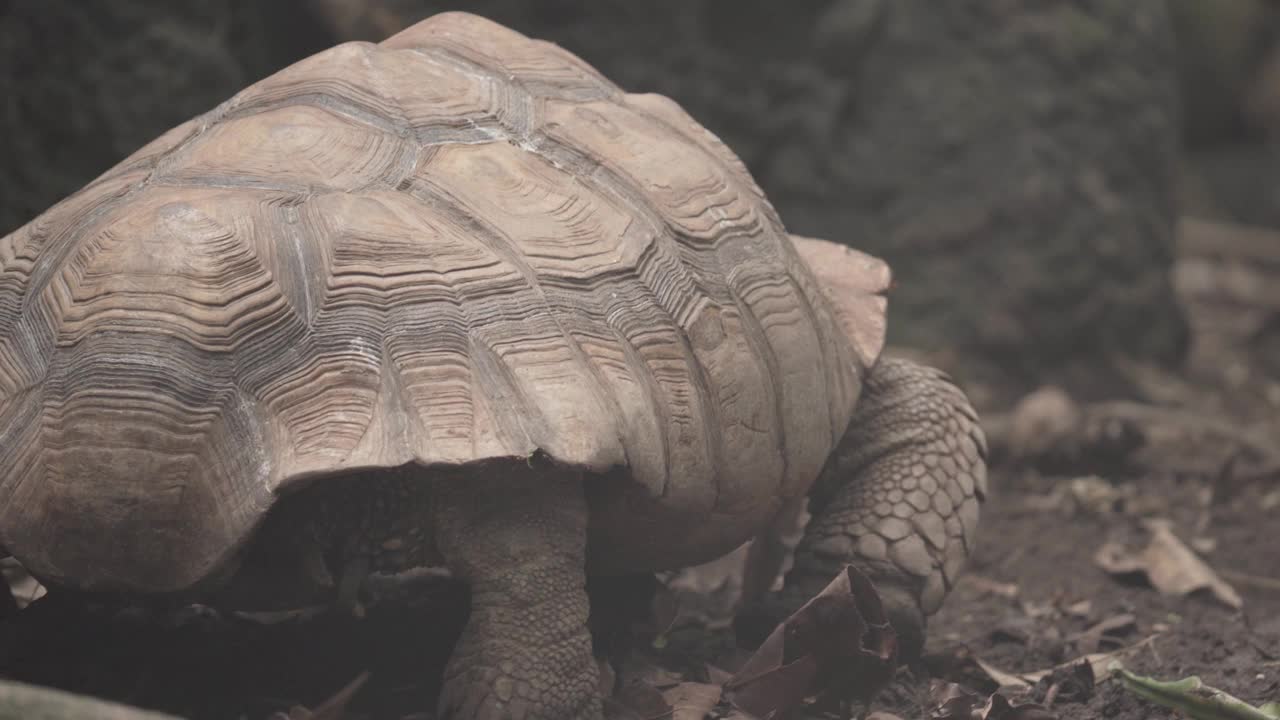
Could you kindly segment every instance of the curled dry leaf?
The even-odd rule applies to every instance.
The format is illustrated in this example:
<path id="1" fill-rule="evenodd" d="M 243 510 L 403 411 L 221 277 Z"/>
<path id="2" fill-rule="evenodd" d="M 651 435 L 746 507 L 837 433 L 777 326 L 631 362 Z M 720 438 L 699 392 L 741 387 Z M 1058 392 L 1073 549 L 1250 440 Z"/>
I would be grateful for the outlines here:
<path id="1" fill-rule="evenodd" d="M 929 716 L 930 720 L 1056 720 L 1057 716 L 1042 706 L 1035 704 L 1014 704 L 999 692 L 984 697 L 957 684 L 936 680 L 931 685 L 932 708 Z"/>
<path id="2" fill-rule="evenodd" d="M 1109 573 L 1119 575 L 1135 573 L 1144 573 L 1152 586 L 1162 593 L 1182 596 L 1198 590 L 1208 590 L 1217 600 L 1234 609 L 1241 609 L 1243 601 L 1234 588 L 1223 580 L 1174 534 L 1167 520 L 1152 520 L 1144 523 L 1152 536 L 1148 544 L 1141 552 L 1133 553 L 1117 543 L 1107 543 L 1100 548 L 1095 556 L 1095 563 Z"/>
<path id="3" fill-rule="evenodd" d="M 811 695 L 834 693 L 846 698 L 869 699 L 889 680 L 895 667 L 897 639 L 886 617 L 878 594 L 870 580 L 852 566 L 846 566 L 827 587 L 779 625 L 725 687 L 726 696 L 736 708 L 766 720 L 779 717 Z"/>

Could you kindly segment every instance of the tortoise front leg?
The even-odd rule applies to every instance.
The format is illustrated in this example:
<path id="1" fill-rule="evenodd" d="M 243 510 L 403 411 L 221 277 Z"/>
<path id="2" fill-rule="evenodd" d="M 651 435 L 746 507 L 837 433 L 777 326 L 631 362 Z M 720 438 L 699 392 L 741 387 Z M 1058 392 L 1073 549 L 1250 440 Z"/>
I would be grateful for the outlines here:
<path id="1" fill-rule="evenodd" d="M 539 472 L 522 464 L 490 469 L 465 477 L 445 477 L 436 484 L 439 502 L 433 517 L 440 550 L 451 570 L 469 585 L 471 597 L 470 617 L 448 663 L 439 707 L 441 717 L 450 720 L 601 720 L 603 713 L 589 630 L 585 567 L 587 508 L 580 474 L 556 470 Z"/>
<path id="2" fill-rule="evenodd" d="M 917 656 L 923 646 L 926 617 L 937 611 L 974 547 L 980 505 L 986 493 L 986 444 L 975 413 L 965 396 L 942 372 L 903 360 L 883 357 L 871 372 L 853 420 L 810 494 L 810 510 L 813 516 L 796 551 L 795 563 L 782 590 L 783 610 L 793 610 L 823 588 L 845 564 L 852 564 L 873 579 L 900 640 L 901 657 L 907 661 Z"/>

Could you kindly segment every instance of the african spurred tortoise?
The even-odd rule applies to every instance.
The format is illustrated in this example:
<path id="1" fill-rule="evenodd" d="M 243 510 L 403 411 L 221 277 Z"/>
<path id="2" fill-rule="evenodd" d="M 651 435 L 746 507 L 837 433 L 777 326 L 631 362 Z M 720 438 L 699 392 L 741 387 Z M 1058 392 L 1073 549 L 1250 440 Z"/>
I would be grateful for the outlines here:
<path id="1" fill-rule="evenodd" d="M 447 718 L 600 718 L 602 710 L 587 624 L 586 575 L 642 572 L 702 562 L 736 548 L 808 495 L 812 514 L 787 590 L 801 600 L 850 562 L 873 578 L 900 633 L 917 639 L 971 549 L 985 480 L 984 440 L 969 404 L 941 373 L 904 361 L 880 359 L 889 273 L 882 262 L 839 245 L 790 236 L 737 157 L 668 98 L 624 93 L 572 54 L 468 14 L 435 15 L 380 44 L 342 44 L 285 69 L 164 135 L 23 228 L 0 240 L 0 543 L 54 590 L 165 597 L 239 607 L 279 607 L 346 595 L 371 570 L 443 567 L 471 588 L 471 613 L 447 671 L 440 709 Z"/>

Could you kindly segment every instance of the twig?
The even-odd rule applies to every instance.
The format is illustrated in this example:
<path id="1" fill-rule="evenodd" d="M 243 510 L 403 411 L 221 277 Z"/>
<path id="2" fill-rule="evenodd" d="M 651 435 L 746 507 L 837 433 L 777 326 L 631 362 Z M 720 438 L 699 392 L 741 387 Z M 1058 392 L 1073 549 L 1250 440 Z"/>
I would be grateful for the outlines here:
<path id="1" fill-rule="evenodd" d="M 1218 574 L 1224 578 L 1236 584 L 1266 590 L 1280 592 L 1280 579 L 1228 570 L 1218 570 Z"/>

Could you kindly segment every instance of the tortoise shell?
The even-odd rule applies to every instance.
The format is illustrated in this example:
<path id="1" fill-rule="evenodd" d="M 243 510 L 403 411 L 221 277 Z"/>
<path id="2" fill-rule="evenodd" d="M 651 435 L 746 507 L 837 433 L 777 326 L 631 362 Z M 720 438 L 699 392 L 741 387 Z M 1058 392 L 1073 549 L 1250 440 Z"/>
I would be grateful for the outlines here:
<path id="1" fill-rule="evenodd" d="M 248 88 L 215 109 L 168 132 L 26 226 L 0 240 L 0 542 L 46 582 L 102 591 L 165 592 L 191 588 L 242 546 L 278 498 L 316 478 L 407 465 L 450 467 L 543 454 L 556 463 L 588 471 L 688 517 L 707 519 L 710 535 L 736 528 L 806 490 L 848 424 L 864 370 L 880 349 L 876 337 L 856 349 L 762 192 L 729 149 L 665 97 L 625 94 L 569 52 L 465 13 L 435 16 L 379 44 L 348 43 L 312 56 Z"/>

